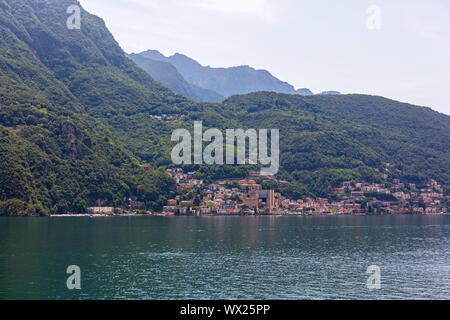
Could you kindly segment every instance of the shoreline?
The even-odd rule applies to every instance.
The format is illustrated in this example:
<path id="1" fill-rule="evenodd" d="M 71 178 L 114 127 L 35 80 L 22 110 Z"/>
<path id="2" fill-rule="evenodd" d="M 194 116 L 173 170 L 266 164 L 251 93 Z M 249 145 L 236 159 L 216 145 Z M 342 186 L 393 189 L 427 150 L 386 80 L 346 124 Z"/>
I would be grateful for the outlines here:
<path id="1" fill-rule="evenodd" d="M 146 214 L 138 214 L 116 215 L 100 215 L 78 214 L 49 215 L 46 217 L 68 217 L 91 218 L 105 218 L 128 217 L 330 217 L 341 216 L 350 217 L 373 216 L 381 217 L 390 216 L 445 216 L 450 215 L 450 213 L 421 214 L 413 213 L 409 214 L 405 213 L 401 213 L 397 214 L 385 214 L 381 215 L 367 214 L 275 214 L 253 215 L 217 215 L 219 214 L 211 215 L 176 215 L 154 214 L 150 215 Z M 31 216 L 22 216 L 25 217 L 33 217 Z"/>

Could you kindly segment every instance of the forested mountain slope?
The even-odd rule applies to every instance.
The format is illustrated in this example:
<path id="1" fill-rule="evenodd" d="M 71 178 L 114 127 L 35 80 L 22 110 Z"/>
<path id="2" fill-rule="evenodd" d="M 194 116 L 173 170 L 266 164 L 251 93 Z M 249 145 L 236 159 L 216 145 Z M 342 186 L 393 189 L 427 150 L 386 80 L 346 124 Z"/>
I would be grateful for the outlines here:
<path id="1" fill-rule="evenodd" d="M 203 66 L 198 62 L 193 59 L 182 54 L 177 53 L 171 57 L 166 57 L 156 50 L 148 50 L 137 54 L 139 56 L 153 60 L 169 63 L 174 66 L 187 82 L 196 86 L 216 92 L 225 97 L 229 97 L 238 94 L 244 94 L 262 91 L 271 91 L 279 93 L 309 95 L 313 94 L 310 90 L 305 88 L 296 90 L 293 86 L 274 77 L 271 73 L 266 70 L 257 70 L 249 66 L 241 66 L 225 68 L 216 68 Z"/>
<path id="2" fill-rule="evenodd" d="M 446 186 L 448 191 L 450 179 L 450 117 L 426 108 L 406 104 L 380 97 L 363 95 L 317 96 L 304 97 L 269 93 L 256 93 L 243 96 L 235 96 L 223 102 L 228 114 L 238 114 L 241 121 L 250 127 L 259 127 L 280 128 L 281 165 L 289 173 L 288 179 L 304 183 L 310 191 L 312 186 L 317 184 L 325 170 L 329 180 L 319 182 L 327 188 L 315 188 L 320 193 L 341 181 L 340 177 L 345 176 L 348 180 L 352 180 L 352 176 L 363 168 L 362 179 L 367 172 L 364 167 L 384 169 L 386 162 L 395 165 L 395 171 L 390 173 L 406 181 L 422 184 L 431 178 L 436 179 Z"/>
<path id="3" fill-rule="evenodd" d="M 128 151 L 122 148 L 115 140 L 109 129 L 85 112 L 91 106 L 82 101 L 90 99 L 76 90 L 76 84 L 68 88 L 68 78 L 75 78 L 83 69 L 72 56 L 74 52 L 97 64 L 99 68 L 107 66 L 106 60 L 91 48 L 91 54 L 77 49 L 81 44 L 73 43 L 68 34 L 64 45 L 58 37 L 64 37 L 65 11 L 67 7 L 61 7 L 62 1 L 0 1 L 0 130 L 0 214 L 39 214 L 77 212 L 85 212 L 86 205 L 98 203 L 122 204 L 130 197 L 146 198 L 150 207 L 159 208 L 165 201 L 160 194 L 167 194 L 173 186 L 171 179 L 161 172 L 144 173 L 139 167 L 139 161 Z M 55 21 L 50 19 L 58 16 L 51 10 L 61 11 L 59 29 L 55 29 Z M 124 58 L 122 62 L 135 66 L 128 59 Z M 49 25 L 53 27 L 57 32 L 51 32 Z M 154 84 L 149 80 L 149 86 Z"/>

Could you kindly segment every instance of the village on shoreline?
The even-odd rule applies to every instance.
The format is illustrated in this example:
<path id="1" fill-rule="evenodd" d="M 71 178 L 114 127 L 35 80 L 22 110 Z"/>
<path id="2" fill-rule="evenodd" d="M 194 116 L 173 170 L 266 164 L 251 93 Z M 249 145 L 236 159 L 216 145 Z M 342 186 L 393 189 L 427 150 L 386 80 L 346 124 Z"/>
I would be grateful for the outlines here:
<path id="1" fill-rule="evenodd" d="M 125 208 L 103 207 L 91 207 L 86 210 L 89 216 L 211 216 L 237 216 L 270 215 L 284 216 L 303 215 L 307 216 L 318 215 L 386 215 L 410 214 L 429 215 L 448 214 L 447 204 L 450 198 L 444 195 L 444 191 L 439 183 L 431 179 L 423 186 L 402 183 L 399 179 L 389 179 L 386 173 L 382 175 L 386 182 L 369 184 L 356 182 L 343 182 L 341 186 L 334 189 L 335 195 L 332 200 L 325 198 L 307 198 L 299 200 L 293 200 L 286 197 L 272 189 L 263 189 L 263 182 L 279 182 L 275 176 L 262 176 L 255 172 L 250 173 L 250 176 L 242 179 L 228 179 L 220 180 L 210 184 L 205 184 L 203 180 L 195 179 L 195 172 L 184 173 L 181 168 L 174 168 L 165 170 L 176 182 L 178 195 L 173 199 L 169 199 L 161 212 L 155 213 L 141 209 L 142 203 L 129 199 L 129 205 Z"/>
<path id="2" fill-rule="evenodd" d="M 194 199 L 189 199 L 180 195 L 168 201 L 168 205 L 164 207 L 162 215 L 338 215 L 395 214 L 447 214 L 446 199 L 441 186 L 435 181 L 430 179 L 425 186 L 419 188 L 413 184 L 404 184 L 398 179 L 393 179 L 391 183 L 379 184 L 372 184 L 345 182 L 338 188 L 334 189 L 336 196 L 335 201 L 324 198 L 308 198 L 300 200 L 292 200 L 273 190 L 263 190 L 261 182 L 265 180 L 277 181 L 274 176 L 262 176 L 255 172 L 250 173 L 251 178 L 222 180 L 205 186 L 203 181 L 192 178 L 195 172 L 184 174 L 181 168 L 166 170 L 176 180 L 179 193 L 189 194 L 189 190 L 198 190 L 200 196 Z M 388 179 L 387 174 L 383 178 Z"/>

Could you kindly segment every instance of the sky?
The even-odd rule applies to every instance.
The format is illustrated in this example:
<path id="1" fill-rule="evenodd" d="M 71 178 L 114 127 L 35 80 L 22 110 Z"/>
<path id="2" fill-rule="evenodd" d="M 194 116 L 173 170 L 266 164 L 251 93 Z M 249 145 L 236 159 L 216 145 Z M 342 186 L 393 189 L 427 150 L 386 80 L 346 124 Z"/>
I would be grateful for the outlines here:
<path id="1" fill-rule="evenodd" d="M 329 90 L 335 90 L 345 93 L 358 93 L 376 95 L 431 108 L 450 116 L 450 0 L 316 0 L 312 1 L 294 0 L 79 0 L 86 10 L 101 17 L 123 49 L 128 53 L 154 49 L 166 55 L 171 55 L 178 52 L 189 56 L 205 66 L 222 67 L 249 65 L 257 69 L 265 69 L 281 80 L 286 81 L 298 88 L 308 88 L 316 93 Z"/>

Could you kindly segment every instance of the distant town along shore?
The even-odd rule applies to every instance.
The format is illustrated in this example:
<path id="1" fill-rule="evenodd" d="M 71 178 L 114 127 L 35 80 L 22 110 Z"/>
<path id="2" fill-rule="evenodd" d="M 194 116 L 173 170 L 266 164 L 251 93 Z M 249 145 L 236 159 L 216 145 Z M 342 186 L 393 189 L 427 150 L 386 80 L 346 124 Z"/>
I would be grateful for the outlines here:
<path id="1" fill-rule="evenodd" d="M 216 181 L 210 184 L 205 184 L 203 180 L 195 179 L 195 172 L 186 173 L 180 168 L 167 169 L 167 173 L 176 181 L 178 197 L 168 200 L 162 211 L 157 213 L 141 210 L 142 204 L 130 198 L 127 208 L 101 207 L 88 207 L 88 214 L 95 216 L 128 215 L 191 216 L 216 215 L 224 216 L 243 215 L 372 215 L 395 214 L 448 214 L 447 202 L 449 197 L 445 197 L 443 189 L 437 181 L 431 179 L 423 186 L 418 187 L 414 184 L 406 184 L 398 179 L 391 179 L 385 174 L 381 175 L 386 183 L 343 182 L 341 186 L 334 189 L 335 194 L 332 199 L 322 198 L 308 198 L 297 200 L 290 199 L 272 189 L 263 189 L 264 182 L 284 183 L 273 176 L 262 176 L 257 172 L 252 172 L 249 177 L 238 179 L 229 179 Z"/>

